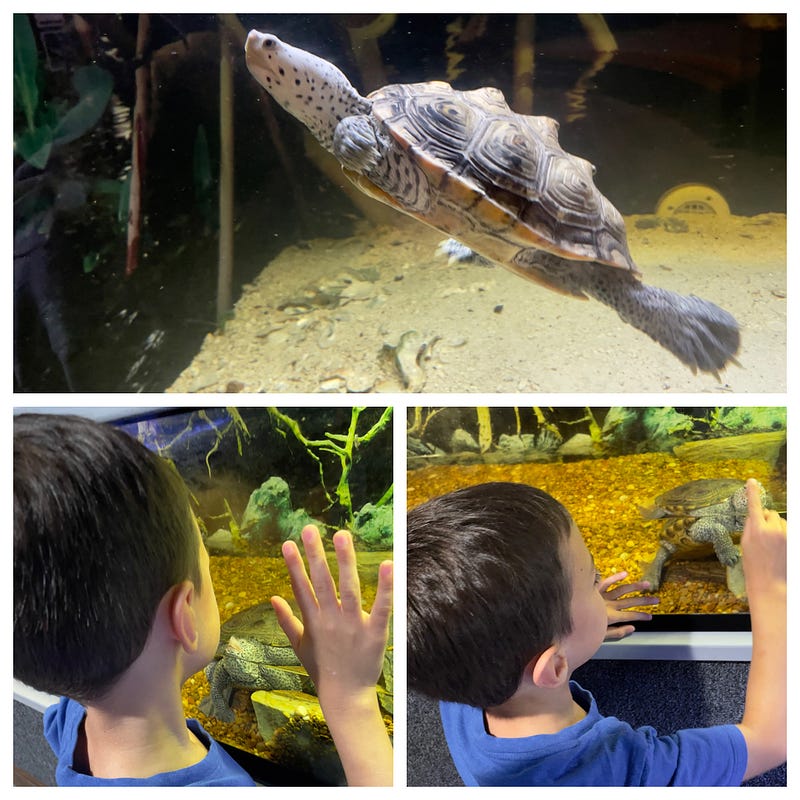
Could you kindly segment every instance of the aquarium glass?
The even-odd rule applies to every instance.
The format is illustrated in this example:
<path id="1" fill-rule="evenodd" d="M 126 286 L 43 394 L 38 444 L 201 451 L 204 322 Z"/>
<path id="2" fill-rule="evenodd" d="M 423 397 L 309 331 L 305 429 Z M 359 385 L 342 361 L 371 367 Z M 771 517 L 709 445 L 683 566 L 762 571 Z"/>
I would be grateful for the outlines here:
<path id="1" fill-rule="evenodd" d="M 749 476 L 758 479 L 766 490 L 770 507 L 786 512 L 786 409 L 782 407 L 503 407 L 417 407 L 408 410 L 408 508 L 413 508 L 429 499 L 465 486 L 492 481 L 522 482 L 543 489 L 565 505 L 584 537 L 603 578 L 625 571 L 631 581 L 655 574 L 660 582 L 653 624 L 637 623 L 639 628 L 724 629 L 746 626 L 748 606 L 739 564 L 729 569 L 708 549 L 695 548 L 692 532 L 695 522 L 712 519 L 710 506 L 724 502 Z M 741 523 L 720 507 L 713 518 L 729 536 L 725 543 L 736 548 L 741 532 Z M 647 573 L 664 542 L 672 548 L 662 569 Z"/>
<path id="2" fill-rule="evenodd" d="M 14 14 L 14 378 L 16 391 L 344 392 L 545 391 L 785 391 L 786 289 L 786 16 L 781 14 L 51 14 Z M 705 298 L 731 313 L 745 333 L 736 359 L 744 369 L 702 368 L 696 373 L 604 304 L 554 292 L 499 266 L 437 254 L 442 215 L 422 223 L 360 192 L 304 126 L 269 96 L 246 67 L 244 45 L 250 29 L 259 29 L 336 65 L 362 96 L 388 85 L 445 81 L 461 92 L 488 87 L 501 91 L 514 113 L 556 119 L 561 148 L 584 160 L 578 164 L 623 216 L 632 260 L 648 285 Z M 455 218 L 496 244 L 510 218 L 476 200 L 457 167 L 446 191 Z M 522 157 L 501 145 L 496 162 L 513 173 L 506 179 L 496 166 L 486 168 L 515 216 L 520 191 L 540 191 L 532 171 L 518 173 Z M 555 233 L 558 251 L 581 258 L 602 221 L 591 211 L 584 226 Z M 410 171 L 425 164 L 431 185 L 441 183 L 442 167 L 426 141 L 397 157 Z M 479 102 L 473 112 L 497 142 L 510 132 L 508 115 Z M 480 148 L 472 139 L 455 148 L 471 158 Z M 427 112 L 409 112 L 408 123 L 424 125 Z M 408 146 L 405 120 L 393 132 Z M 556 216 L 586 219 L 585 208 Z M 557 205 L 565 182 L 551 192 Z"/>
<path id="3" fill-rule="evenodd" d="M 185 715 L 197 718 L 211 735 L 234 748 L 256 779 L 275 782 L 343 783 L 342 769 L 306 674 L 289 656 L 288 641 L 278 632 L 268 599 L 273 595 L 294 598 L 279 548 L 285 539 L 298 540 L 304 524 L 316 524 L 321 530 L 332 564 L 336 564 L 329 538 L 341 527 L 353 531 L 365 607 L 374 600 L 379 562 L 392 557 L 392 410 L 383 408 L 208 408 L 174 410 L 115 423 L 173 464 L 190 488 L 193 507 L 210 557 L 210 568 L 223 627 L 217 662 L 189 679 L 182 690 Z M 392 731 L 392 649 L 390 644 L 377 690 L 387 727 Z M 256 643 L 240 657 L 254 663 L 245 681 L 234 669 L 243 662 L 225 648 L 231 636 Z"/>

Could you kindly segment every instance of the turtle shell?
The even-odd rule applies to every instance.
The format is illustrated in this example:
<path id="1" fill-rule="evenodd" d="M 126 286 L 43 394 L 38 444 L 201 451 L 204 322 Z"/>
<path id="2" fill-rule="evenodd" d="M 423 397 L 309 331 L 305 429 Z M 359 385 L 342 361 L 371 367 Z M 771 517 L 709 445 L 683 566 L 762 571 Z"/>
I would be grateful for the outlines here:
<path id="1" fill-rule="evenodd" d="M 232 636 L 241 639 L 250 639 L 258 641 L 274 656 L 276 664 L 295 664 L 299 663 L 295 656 L 288 639 L 279 624 L 273 608 L 270 602 L 265 602 L 247 608 L 233 615 L 220 626 L 220 639 L 215 658 L 221 658 L 227 644 Z"/>
<path id="2" fill-rule="evenodd" d="M 623 219 L 614 206 L 600 193 L 593 181 L 594 167 L 587 161 L 563 151 L 558 140 L 558 122 L 545 116 L 523 116 L 512 112 L 499 89 L 489 88 L 459 92 L 445 82 L 434 82 L 385 86 L 370 95 L 373 117 L 390 134 L 403 156 L 421 170 L 427 180 L 432 201 L 426 210 L 412 215 L 467 242 L 478 251 L 512 266 L 508 248 L 520 252 L 534 247 L 571 260 L 597 261 L 639 274 L 629 252 Z M 381 199 L 409 212 L 402 204 L 402 184 L 399 185 L 400 204 L 384 194 Z"/>
<path id="3" fill-rule="evenodd" d="M 724 478 L 720 479 L 702 479 L 688 482 L 672 489 L 656 497 L 654 504 L 651 508 L 643 510 L 643 515 L 648 518 L 674 517 L 683 516 L 695 518 L 703 515 L 703 510 L 726 500 L 744 485 L 743 480 Z"/>

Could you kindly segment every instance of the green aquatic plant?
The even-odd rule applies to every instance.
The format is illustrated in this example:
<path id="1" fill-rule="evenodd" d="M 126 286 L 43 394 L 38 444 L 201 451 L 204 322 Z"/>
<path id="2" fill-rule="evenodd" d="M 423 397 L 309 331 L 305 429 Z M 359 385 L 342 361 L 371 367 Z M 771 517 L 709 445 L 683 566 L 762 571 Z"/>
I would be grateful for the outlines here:
<path id="1" fill-rule="evenodd" d="M 237 407 L 225 407 L 230 417 L 227 421 L 220 425 L 215 424 L 203 410 L 198 412 L 201 419 L 206 422 L 215 433 L 215 442 L 206 455 L 205 461 L 209 476 L 211 476 L 210 458 L 218 449 L 225 435 L 232 429 L 236 437 L 238 453 L 241 457 L 243 450 L 243 442 L 251 440 L 251 434 Z"/>
<path id="2" fill-rule="evenodd" d="M 76 103 L 70 107 L 60 101 L 50 101 L 43 98 L 40 88 L 42 69 L 33 32 L 26 14 L 14 14 L 14 58 L 13 71 L 14 107 L 20 114 L 20 124 L 14 127 L 14 151 L 24 160 L 38 169 L 45 169 L 54 149 L 73 141 L 87 133 L 99 121 L 111 97 L 113 82 L 110 73 L 95 64 L 77 68 L 72 77 L 72 83 L 78 98 Z"/>
<path id="3" fill-rule="evenodd" d="M 423 439 L 425 435 L 427 427 L 431 420 L 438 414 L 446 410 L 446 408 L 429 408 L 415 407 L 409 410 L 409 419 L 407 427 L 407 435 L 419 439 Z"/>
<path id="4" fill-rule="evenodd" d="M 276 423 L 276 428 L 282 435 L 286 436 L 286 428 L 303 445 L 309 455 L 318 465 L 321 485 L 331 506 L 337 501 L 345 512 L 348 526 L 353 530 L 356 526 L 349 480 L 355 453 L 360 448 L 368 444 L 388 425 L 392 417 L 392 407 L 386 408 L 377 422 L 363 434 L 358 433 L 359 418 L 366 407 L 355 406 L 351 410 L 351 416 L 347 432 L 342 434 L 326 431 L 324 439 L 309 439 L 302 431 L 298 422 L 275 407 L 268 407 L 267 411 Z M 331 453 L 338 459 L 341 470 L 336 488 L 331 492 L 327 489 L 324 471 L 324 465 L 319 453 Z"/>
<path id="5" fill-rule="evenodd" d="M 478 426 L 478 445 L 481 453 L 485 453 L 491 448 L 493 436 L 491 418 L 491 409 L 487 407 L 476 407 Z"/>
<path id="6" fill-rule="evenodd" d="M 659 442 L 678 436 L 683 437 L 691 433 L 694 428 L 694 420 L 690 417 L 677 411 L 674 407 L 651 407 L 645 409 L 642 416 L 642 423 L 646 434 L 649 440 Z"/>
<path id="7" fill-rule="evenodd" d="M 709 425 L 711 431 L 717 434 L 737 433 L 776 430 L 786 430 L 786 406 L 781 407 L 717 407 L 709 410 L 707 419 L 703 420 Z"/>

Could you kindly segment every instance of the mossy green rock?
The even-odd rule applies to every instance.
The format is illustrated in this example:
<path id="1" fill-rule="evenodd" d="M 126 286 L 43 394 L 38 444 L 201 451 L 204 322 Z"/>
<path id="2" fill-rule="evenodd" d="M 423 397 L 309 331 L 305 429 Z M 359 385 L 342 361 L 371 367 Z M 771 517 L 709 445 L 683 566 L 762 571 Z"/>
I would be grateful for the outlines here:
<path id="1" fill-rule="evenodd" d="M 393 541 L 393 506 L 390 502 L 380 506 L 376 506 L 371 503 L 366 503 L 355 515 L 354 533 L 361 545 L 371 550 L 391 550 Z"/>
<path id="2" fill-rule="evenodd" d="M 253 543 L 278 545 L 289 539 L 299 542 L 302 529 L 307 525 L 312 524 L 322 528 L 322 523 L 314 519 L 303 509 L 292 509 L 290 488 L 283 478 L 272 476 L 251 494 L 240 525 L 241 535 Z"/>

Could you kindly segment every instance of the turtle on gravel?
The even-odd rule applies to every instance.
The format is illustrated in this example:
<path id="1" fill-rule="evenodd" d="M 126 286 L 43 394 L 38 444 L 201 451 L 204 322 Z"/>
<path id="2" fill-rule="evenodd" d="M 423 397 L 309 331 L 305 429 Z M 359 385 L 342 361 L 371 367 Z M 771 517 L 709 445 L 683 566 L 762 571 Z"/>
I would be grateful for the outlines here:
<path id="1" fill-rule="evenodd" d="M 292 690 L 315 694 L 312 682 L 303 669 L 276 617 L 271 603 L 265 602 L 246 609 L 234 615 L 221 626 L 220 641 L 214 660 L 205 669 L 210 686 L 210 694 L 201 702 L 201 710 L 208 716 L 213 716 L 225 722 L 231 722 L 235 719 L 230 704 L 233 689 L 264 690 Z"/>
<path id="2" fill-rule="evenodd" d="M 283 107 L 307 126 L 318 141 L 340 161 L 348 178 L 365 193 L 453 237 L 466 253 L 474 252 L 552 290 L 580 298 L 590 296 L 616 310 L 621 318 L 665 347 L 690 368 L 714 374 L 735 360 L 740 341 L 739 325 L 731 314 L 705 299 L 643 284 L 630 254 L 622 216 L 593 184 L 594 168 L 588 161 L 565 152 L 558 143 L 558 122 L 545 116 L 522 116 L 511 111 L 499 89 L 487 87 L 462 92 L 441 81 L 386 86 L 363 98 L 336 66 L 310 53 L 287 44 L 273 35 L 252 30 L 245 44 L 247 66 L 254 77 Z"/>
<path id="3" fill-rule="evenodd" d="M 643 573 L 643 580 L 648 580 L 653 590 L 659 589 L 664 564 L 672 558 L 700 558 L 713 553 L 728 570 L 728 586 L 738 596 L 743 596 L 744 590 L 742 578 L 735 578 L 736 586 L 731 585 L 731 570 L 740 571 L 740 554 L 735 542 L 740 536 L 748 511 L 747 495 L 744 482 L 737 479 L 720 478 L 695 480 L 676 487 L 656 497 L 653 506 L 640 509 L 646 519 L 664 519 L 658 551 Z M 771 502 L 763 487 L 759 484 L 763 507 L 771 507 Z"/>

